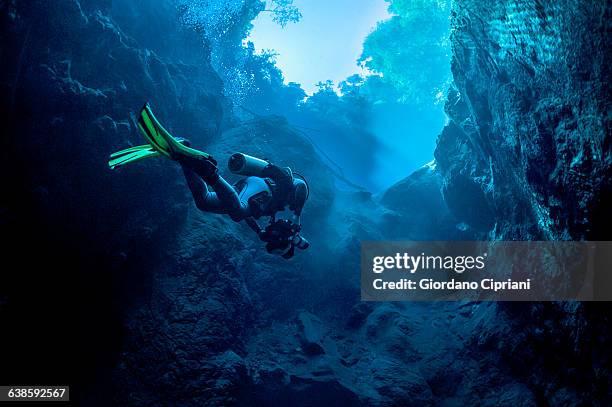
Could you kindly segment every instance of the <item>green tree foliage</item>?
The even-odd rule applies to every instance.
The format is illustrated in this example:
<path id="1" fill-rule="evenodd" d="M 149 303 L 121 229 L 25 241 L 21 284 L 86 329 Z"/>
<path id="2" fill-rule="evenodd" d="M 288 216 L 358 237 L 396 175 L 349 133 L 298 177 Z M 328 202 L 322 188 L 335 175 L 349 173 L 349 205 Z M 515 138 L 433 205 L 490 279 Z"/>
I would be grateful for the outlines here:
<path id="1" fill-rule="evenodd" d="M 382 81 L 390 85 L 398 91 L 401 101 L 419 105 L 431 104 L 438 94 L 445 91 L 446 85 L 450 78 L 448 37 L 449 31 L 450 0 L 387 0 L 389 4 L 389 12 L 393 15 L 390 19 L 379 23 L 375 30 L 365 39 L 363 52 L 359 62 L 373 72 L 381 75 Z"/>
<path id="2" fill-rule="evenodd" d="M 293 0 L 270 0 L 271 8 L 264 10 L 265 11 L 272 13 L 272 18 L 274 22 L 278 24 L 282 27 L 284 27 L 289 23 L 293 23 L 297 22 L 301 19 L 302 15 L 298 8 L 293 4 Z"/>
<path id="3" fill-rule="evenodd" d="M 338 86 L 342 94 L 340 96 L 336 91 L 333 81 L 329 80 L 317 84 L 318 89 L 302 106 L 304 110 L 309 110 L 321 117 L 336 123 L 340 123 L 353 131 L 362 131 L 362 128 L 367 125 L 367 118 L 371 108 L 371 101 L 361 90 L 364 83 L 364 78 L 359 75 L 355 74 L 340 83 Z"/>
<path id="4" fill-rule="evenodd" d="M 240 69 L 242 76 L 249 79 L 244 88 L 246 98 L 243 104 L 251 110 L 262 114 L 266 114 L 291 111 L 295 110 L 300 102 L 305 98 L 306 94 L 299 84 L 291 82 L 285 85 L 282 73 L 275 64 L 276 52 L 269 50 L 265 50 L 256 53 L 253 42 L 249 42 L 243 49 L 243 53 L 240 57 Z"/>

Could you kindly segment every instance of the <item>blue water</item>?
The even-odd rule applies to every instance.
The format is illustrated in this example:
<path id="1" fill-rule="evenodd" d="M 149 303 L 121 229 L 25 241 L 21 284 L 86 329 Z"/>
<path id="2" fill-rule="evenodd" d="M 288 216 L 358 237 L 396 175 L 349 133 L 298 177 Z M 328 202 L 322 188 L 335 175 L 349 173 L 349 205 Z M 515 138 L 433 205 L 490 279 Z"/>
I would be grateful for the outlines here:
<path id="1" fill-rule="evenodd" d="M 447 2 L 434 2 L 423 8 L 423 13 L 404 2 L 373 1 L 302 2 L 288 3 L 302 14 L 300 20 L 279 24 L 274 21 L 275 2 L 253 3 L 246 13 L 240 0 L 227 0 L 212 2 L 176 0 L 183 11 L 179 19 L 188 30 L 196 29 L 211 48 L 211 62 L 223 81 L 224 91 L 239 112 L 245 107 L 260 114 L 279 114 L 301 128 L 325 155 L 351 181 L 374 193 L 382 191 L 432 160 L 435 141 L 445 122 L 443 102 L 450 78 L 450 52 L 447 45 L 449 7 Z M 344 82 L 356 74 L 361 75 L 358 100 L 349 96 Z M 338 97 L 324 95 L 315 84 L 332 80 L 330 88 Z M 171 53 L 181 58 L 189 58 L 180 46 L 172 46 Z M 143 36 L 144 29 L 135 29 L 135 34 L 147 43 L 151 43 L 152 36 Z M 115 6 L 119 15 L 126 15 L 125 7 Z M 137 12 L 132 6 L 128 11 Z"/>

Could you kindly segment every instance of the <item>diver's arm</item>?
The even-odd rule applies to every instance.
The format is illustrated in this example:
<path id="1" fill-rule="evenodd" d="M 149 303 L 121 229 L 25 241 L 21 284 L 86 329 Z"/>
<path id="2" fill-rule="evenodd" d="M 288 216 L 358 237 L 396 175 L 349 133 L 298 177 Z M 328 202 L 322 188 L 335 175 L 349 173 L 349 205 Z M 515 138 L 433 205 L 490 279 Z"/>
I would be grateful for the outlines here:
<path id="1" fill-rule="evenodd" d="M 287 167 L 282 168 L 276 165 L 270 163 L 269 165 L 265 167 L 261 173 L 261 178 L 269 178 L 273 180 L 275 184 L 282 188 L 289 189 L 293 184 L 293 175 L 291 169 Z"/>
<path id="2" fill-rule="evenodd" d="M 295 224 L 301 227 L 301 218 L 300 213 L 294 211 L 292 217 L 291 221 Z"/>
<path id="3" fill-rule="evenodd" d="M 261 177 L 267 177 L 272 179 L 276 182 L 280 181 L 287 177 L 287 176 L 292 177 L 292 173 L 289 167 L 280 167 L 272 163 L 268 163 L 268 164 L 261 172 Z"/>

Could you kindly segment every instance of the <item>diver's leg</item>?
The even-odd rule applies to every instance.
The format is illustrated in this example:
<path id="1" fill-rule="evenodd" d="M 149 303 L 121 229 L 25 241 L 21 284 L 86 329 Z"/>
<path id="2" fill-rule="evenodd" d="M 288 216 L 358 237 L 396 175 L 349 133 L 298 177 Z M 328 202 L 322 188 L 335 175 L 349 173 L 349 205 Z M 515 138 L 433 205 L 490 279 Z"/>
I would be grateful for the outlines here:
<path id="1" fill-rule="evenodd" d="M 218 213 L 227 213 L 234 221 L 239 221 L 248 215 L 248 207 L 241 204 L 239 197 L 233 186 L 224 179 L 218 175 L 216 163 L 209 160 L 195 159 L 180 159 L 179 162 L 182 167 L 195 200 L 198 207 L 203 210 Z M 213 189 L 215 193 L 208 191 L 207 185 Z"/>
<path id="2" fill-rule="evenodd" d="M 180 164 L 184 173 L 187 184 L 190 190 L 197 208 L 203 211 L 224 214 L 229 212 L 221 202 L 215 192 L 208 191 L 208 188 L 199 175 L 186 165 Z"/>
<path id="3" fill-rule="evenodd" d="M 239 221 L 248 216 L 248 208 L 242 204 L 234 187 L 221 177 L 217 175 L 217 179 L 210 184 L 215 192 L 218 199 L 225 208 L 227 212 L 234 221 Z"/>

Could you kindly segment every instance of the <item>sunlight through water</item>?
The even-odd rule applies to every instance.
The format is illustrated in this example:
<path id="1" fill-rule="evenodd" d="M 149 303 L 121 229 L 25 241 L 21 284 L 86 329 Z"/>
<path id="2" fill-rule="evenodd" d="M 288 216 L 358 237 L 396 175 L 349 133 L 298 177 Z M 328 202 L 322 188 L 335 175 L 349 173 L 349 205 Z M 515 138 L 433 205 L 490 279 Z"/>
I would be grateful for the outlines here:
<path id="1" fill-rule="evenodd" d="M 270 13 L 262 12 L 253 23 L 254 27 L 246 41 L 252 41 L 257 51 L 272 49 L 278 53 L 276 65 L 282 70 L 286 82 L 296 82 L 301 84 L 303 89 L 310 95 L 316 90 L 316 84 L 321 81 L 332 80 L 336 85 L 354 73 L 365 73 L 356 61 L 361 55 L 364 38 L 375 28 L 377 23 L 390 17 L 387 11 L 388 3 L 383 0 L 296 0 L 294 4 L 298 7 L 303 17 L 296 23 L 290 23 L 284 28 L 273 22 Z"/>

